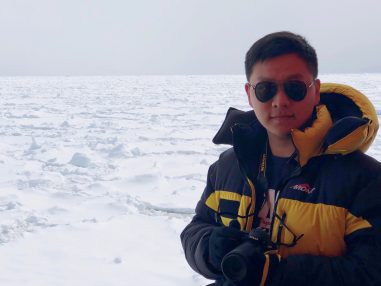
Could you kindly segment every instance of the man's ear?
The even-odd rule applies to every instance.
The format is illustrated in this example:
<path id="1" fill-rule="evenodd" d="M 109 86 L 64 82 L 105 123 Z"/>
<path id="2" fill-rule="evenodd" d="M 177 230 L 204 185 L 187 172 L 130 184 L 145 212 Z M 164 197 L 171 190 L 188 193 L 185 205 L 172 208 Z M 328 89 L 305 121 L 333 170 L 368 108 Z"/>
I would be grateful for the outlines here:
<path id="1" fill-rule="evenodd" d="M 248 82 L 247 84 L 246 82 L 245 87 L 245 89 L 247 96 L 249 104 L 253 109 L 253 104 L 252 99 L 250 95 L 250 91 L 251 87 Z"/>
<path id="2" fill-rule="evenodd" d="M 315 105 L 318 105 L 320 102 L 320 87 L 321 83 L 319 79 L 316 79 L 315 82 L 314 86 L 315 90 L 314 89 L 315 95 Z"/>

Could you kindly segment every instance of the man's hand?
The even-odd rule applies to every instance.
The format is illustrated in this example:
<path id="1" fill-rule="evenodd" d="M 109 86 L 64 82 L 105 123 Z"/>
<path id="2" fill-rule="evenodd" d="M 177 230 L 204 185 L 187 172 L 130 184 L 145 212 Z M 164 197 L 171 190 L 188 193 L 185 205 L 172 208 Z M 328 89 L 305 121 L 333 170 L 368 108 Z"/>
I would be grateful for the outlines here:
<path id="1" fill-rule="evenodd" d="M 219 227 L 214 229 L 210 236 L 209 241 L 209 261 L 213 267 L 217 270 L 221 272 L 221 263 L 224 256 L 229 252 L 235 248 L 242 243 L 243 239 L 246 235 L 239 230 L 233 227 Z"/>

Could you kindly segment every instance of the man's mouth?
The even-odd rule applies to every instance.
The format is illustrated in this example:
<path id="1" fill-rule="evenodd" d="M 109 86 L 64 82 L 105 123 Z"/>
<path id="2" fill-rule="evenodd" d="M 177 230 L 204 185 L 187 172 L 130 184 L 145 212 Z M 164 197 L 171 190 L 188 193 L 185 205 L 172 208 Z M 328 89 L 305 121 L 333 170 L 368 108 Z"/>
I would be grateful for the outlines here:
<path id="1" fill-rule="evenodd" d="M 285 118 L 284 119 L 292 118 L 295 116 L 291 115 L 274 115 L 269 117 L 272 119 L 281 119 Z"/>

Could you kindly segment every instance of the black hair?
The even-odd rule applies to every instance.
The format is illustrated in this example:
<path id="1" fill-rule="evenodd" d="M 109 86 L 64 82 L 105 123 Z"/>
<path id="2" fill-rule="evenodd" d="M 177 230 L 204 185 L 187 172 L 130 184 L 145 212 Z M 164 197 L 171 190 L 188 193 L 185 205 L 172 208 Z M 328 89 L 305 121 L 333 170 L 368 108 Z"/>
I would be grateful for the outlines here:
<path id="1" fill-rule="evenodd" d="M 257 62 L 263 62 L 263 61 L 287 54 L 297 54 L 306 64 L 313 77 L 316 78 L 318 73 L 318 63 L 315 49 L 309 44 L 305 38 L 297 34 L 285 31 L 272 33 L 261 38 L 252 45 L 246 54 L 245 63 L 245 70 L 248 82 L 251 75 L 253 67 Z"/>

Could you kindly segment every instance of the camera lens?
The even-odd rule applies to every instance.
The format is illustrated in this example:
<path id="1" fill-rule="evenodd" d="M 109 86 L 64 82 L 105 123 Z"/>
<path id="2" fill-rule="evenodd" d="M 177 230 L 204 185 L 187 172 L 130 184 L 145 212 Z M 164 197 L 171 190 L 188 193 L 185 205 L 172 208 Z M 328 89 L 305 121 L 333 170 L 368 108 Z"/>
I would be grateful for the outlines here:
<path id="1" fill-rule="evenodd" d="M 239 282 L 243 280 L 247 275 L 248 269 L 249 267 L 248 258 L 255 248 L 252 242 L 247 241 L 236 248 L 225 256 L 222 261 L 221 267 L 222 271 L 226 278 L 233 282 Z"/>
<path id="2" fill-rule="evenodd" d="M 236 282 L 242 280 L 245 276 L 246 278 L 247 270 L 246 265 L 244 260 L 243 258 L 236 255 L 227 255 L 224 259 L 222 265 L 222 270 L 225 276 L 230 278 L 229 279 L 232 281 Z"/>

